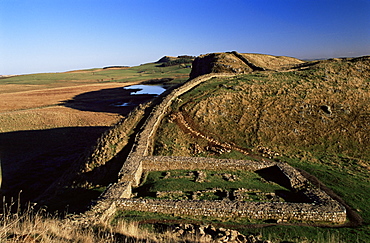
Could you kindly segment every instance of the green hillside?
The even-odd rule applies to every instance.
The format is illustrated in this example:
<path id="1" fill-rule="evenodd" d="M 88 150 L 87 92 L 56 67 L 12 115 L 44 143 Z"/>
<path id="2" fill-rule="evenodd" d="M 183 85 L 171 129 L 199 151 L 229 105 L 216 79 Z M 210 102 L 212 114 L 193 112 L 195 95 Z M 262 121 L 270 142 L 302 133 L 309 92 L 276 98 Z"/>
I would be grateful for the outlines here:
<path id="1" fill-rule="evenodd" d="M 342 198 L 364 218 L 364 226 L 354 229 L 317 230 L 323 234 L 337 234 L 345 243 L 356 237 L 355 242 L 363 242 L 365 235 L 369 232 L 370 214 L 369 196 L 370 192 L 370 149 L 369 124 L 370 112 L 368 104 L 370 99 L 370 57 L 349 59 L 334 59 L 300 64 L 291 69 L 278 72 L 270 71 L 255 72 L 230 78 L 214 78 L 200 85 L 184 95 L 172 106 L 172 110 L 163 123 L 158 133 L 155 150 L 155 155 L 192 156 L 205 156 L 221 158 L 250 158 L 250 156 L 262 156 L 286 162 L 298 168 L 305 170 L 318 178 Z M 178 114 L 196 131 L 220 142 L 230 144 L 251 151 L 249 156 L 233 151 L 224 153 L 218 152 L 217 147 L 206 140 L 192 134 L 182 125 Z M 284 231 L 291 231 L 304 236 L 312 237 L 312 229 L 304 227 L 300 228 L 279 226 L 266 229 L 269 233 L 280 234 Z"/>

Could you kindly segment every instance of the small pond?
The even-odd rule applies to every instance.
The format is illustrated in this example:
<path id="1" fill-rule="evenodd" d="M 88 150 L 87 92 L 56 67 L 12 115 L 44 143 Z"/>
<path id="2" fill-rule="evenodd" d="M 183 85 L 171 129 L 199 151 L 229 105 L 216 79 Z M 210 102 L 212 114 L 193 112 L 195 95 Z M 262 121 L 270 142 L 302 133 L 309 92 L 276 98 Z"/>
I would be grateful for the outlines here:
<path id="1" fill-rule="evenodd" d="M 166 89 L 164 88 L 160 85 L 130 85 L 132 86 L 128 86 L 124 87 L 124 89 L 129 90 L 135 90 L 130 94 L 133 95 L 144 94 L 148 94 L 159 95 L 165 91 Z"/>
<path id="2" fill-rule="evenodd" d="M 131 92 L 130 95 L 130 96 L 141 95 L 152 95 L 157 96 L 163 93 L 166 89 L 161 85 L 150 85 L 138 84 L 140 85 L 135 85 L 127 86 L 122 89 L 124 89 Z M 121 103 L 117 103 L 113 105 L 117 107 L 129 106 L 133 106 L 138 105 L 134 102 L 123 102 Z"/>

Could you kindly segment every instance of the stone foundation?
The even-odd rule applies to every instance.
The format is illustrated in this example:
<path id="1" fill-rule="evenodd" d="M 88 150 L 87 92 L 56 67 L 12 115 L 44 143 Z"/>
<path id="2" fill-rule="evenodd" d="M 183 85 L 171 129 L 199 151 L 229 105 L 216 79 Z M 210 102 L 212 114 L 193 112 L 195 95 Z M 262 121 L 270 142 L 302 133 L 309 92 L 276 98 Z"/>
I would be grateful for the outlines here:
<path id="1" fill-rule="evenodd" d="M 251 202 L 229 201 L 225 200 L 217 201 L 180 200 L 166 200 L 144 199 L 120 199 L 115 202 L 119 210 L 128 210 L 152 212 L 177 215 L 200 216 L 204 216 L 218 218 L 247 218 L 261 220 L 273 219 L 278 221 L 289 221 L 293 220 L 300 221 L 312 221 L 342 223 L 346 221 L 346 211 L 339 206 L 335 207 L 312 203 L 260 202 Z"/>

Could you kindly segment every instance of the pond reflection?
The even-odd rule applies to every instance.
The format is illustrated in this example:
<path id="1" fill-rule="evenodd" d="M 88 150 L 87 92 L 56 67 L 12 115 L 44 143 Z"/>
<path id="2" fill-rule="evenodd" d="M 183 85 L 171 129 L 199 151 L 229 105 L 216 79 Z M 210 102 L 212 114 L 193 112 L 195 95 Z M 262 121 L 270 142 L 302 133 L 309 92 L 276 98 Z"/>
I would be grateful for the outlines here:
<path id="1" fill-rule="evenodd" d="M 141 85 L 133 85 L 124 87 L 123 89 L 129 92 L 130 92 L 130 96 L 141 95 L 152 95 L 157 96 L 161 94 L 166 90 L 163 86 L 159 85 L 145 85 L 139 84 Z M 135 98 L 134 100 L 133 98 L 132 102 L 119 102 L 114 104 L 115 107 L 120 107 L 137 106 L 138 104 Z"/>
<path id="2" fill-rule="evenodd" d="M 131 93 L 131 95 L 148 94 L 161 95 L 159 94 L 163 93 L 166 89 L 159 85 L 130 85 L 132 86 L 128 86 L 124 87 L 124 89 L 129 90 L 136 90 Z"/>

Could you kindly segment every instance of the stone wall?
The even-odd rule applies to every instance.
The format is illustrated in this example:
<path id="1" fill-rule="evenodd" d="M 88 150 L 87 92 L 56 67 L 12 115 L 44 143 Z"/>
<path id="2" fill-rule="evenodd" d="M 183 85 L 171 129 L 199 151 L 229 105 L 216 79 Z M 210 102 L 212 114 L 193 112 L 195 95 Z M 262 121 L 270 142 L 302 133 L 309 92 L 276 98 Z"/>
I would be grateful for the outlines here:
<path id="1" fill-rule="evenodd" d="M 127 145 L 130 136 L 136 126 L 139 122 L 144 116 L 145 110 L 151 106 L 151 102 L 144 104 L 140 105 L 136 108 L 125 118 L 124 118 L 103 134 L 97 142 L 96 146 L 87 154 L 89 154 L 85 159 L 83 172 L 88 172 L 99 166 L 103 165 L 110 160 Z"/>
<path id="2" fill-rule="evenodd" d="M 319 221 L 339 223 L 344 223 L 346 219 L 346 212 L 340 206 L 336 207 L 321 204 L 307 203 L 258 202 L 252 202 L 230 201 L 226 200 L 214 201 L 182 200 L 165 200 L 143 199 L 121 199 L 116 201 L 117 208 L 121 210 L 129 210 L 153 212 L 178 215 L 182 215 L 205 216 L 219 218 L 246 218 L 262 220 L 271 219 L 282 221 L 298 220 L 299 221 Z"/>
<path id="3" fill-rule="evenodd" d="M 143 170 L 152 171 L 174 170 L 178 169 L 187 170 L 239 170 L 254 171 L 270 167 L 276 164 L 275 162 L 263 161 L 243 160 L 223 159 L 219 159 L 199 157 L 186 157 L 164 156 L 146 156 L 142 158 Z"/>

